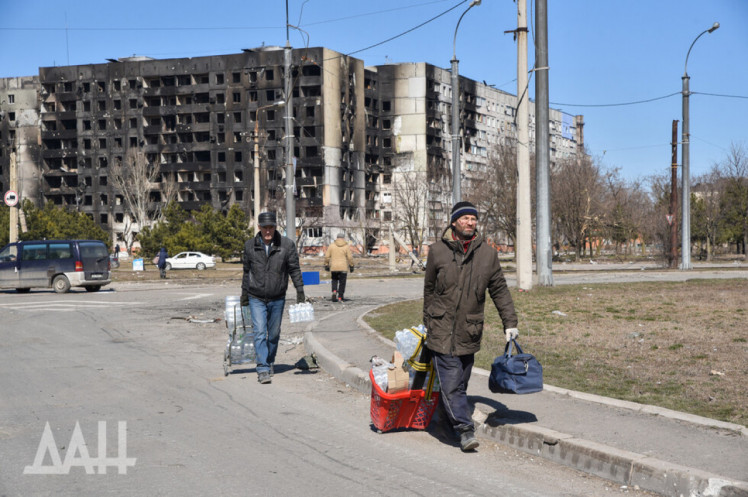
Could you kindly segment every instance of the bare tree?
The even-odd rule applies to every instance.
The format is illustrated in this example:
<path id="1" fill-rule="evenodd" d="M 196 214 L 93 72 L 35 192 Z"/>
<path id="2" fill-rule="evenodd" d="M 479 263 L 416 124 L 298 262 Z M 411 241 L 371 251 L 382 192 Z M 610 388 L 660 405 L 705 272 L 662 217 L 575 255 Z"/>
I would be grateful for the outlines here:
<path id="1" fill-rule="evenodd" d="M 152 201 L 151 192 L 158 189 L 157 181 L 160 174 L 158 165 L 150 162 L 143 151 L 139 149 L 128 149 L 124 164 L 116 164 L 110 168 L 109 177 L 114 187 L 123 198 L 126 211 L 126 234 L 131 234 L 135 223 L 139 230 L 150 224 L 154 217 L 154 205 Z M 130 251 L 134 240 L 133 236 L 125 236 L 128 251 Z"/>
<path id="2" fill-rule="evenodd" d="M 642 241 L 642 253 L 645 249 L 643 233 L 645 220 L 652 212 L 650 199 L 639 182 L 628 183 L 618 175 L 618 169 L 605 173 L 604 180 L 605 185 L 604 214 L 601 216 L 604 224 L 606 237 L 614 242 L 616 256 L 620 254 L 622 248 L 624 256 L 631 254 L 631 244 L 638 240 Z"/>
<path id="3" fill-rule="evenodd" d="M 719 166 L 714 165 L 709 172 L 701 176 L 694 178 L 694 185 L 691 191 L 692 195 L 691 212 L 692 238 L 696 239 L 702 247 L 700 254 L 706 253 L 706 261 L 712 261 L 714 248 L 718 242 L 724 216 L 721 208 L 725 193 L 725 183 Z"/>
<path id="4" fill-rule="evenodd" d="M 417 250 L 420 255 L 425 230 L 427 226 L 427 215 L 429 186 L 426 180 L 426 173 L 420 173 L 412 171 L 398 173 L 398 180 L 394 182 L 394 210 L 397 222 L 396 227 L 405 231 L 412 250 Z"/>
<path id="5" fill-rule="evenodd" d="M 602 201 L 604 189 L 600 168 L 590 156 L 584 155 L 580 157 L 568 159 L 560 162 L 552 172 L 551 182 L 552 200 L 552 211 L 559 233 L 575 248 L 577 260 L 583 255 L 585 245 L 593 233 L 601 225 L 602 207 Z"/>
<path id="6" fill-rule="evenodd" d="M 725 180 L 725 188 L 723 206 L 726 227 L 732 240 L 737 244 L 737 254 L 746 254 L 746 245 L 748 245 L 748 155 L 742 144 L 732 144 L 727 157 L 722 164 L 722 169 Z M 742 251 L 740 246 L 742 243 Z"/>
<path id="7" fill-rule="evenodd" d="M 668 259 L 672 251 L 670 226 L 666 218 L 670 211 L 671 177 L 669 174 L 653 175 L 648 177 L 647 181 L 649 184 L 652 206 L 652 215 L 644 219 L 642 227 L 642 231 L 648 239 L 653 241 L 662 248 L 661 256 Z"/>
<path id="8" fill-rule="evenodd" d="M 517 226 L 517 164 L 516 147 L 502 144 L 495 147 L 490 155 L 486 172 L 477 175 L 473 181 L 473 186 L 466 196 L 469 201 L 476 205 L 481 213 L 479 230 L 485 234 L 506 235 L 511 241 L 516 247 Z"/>

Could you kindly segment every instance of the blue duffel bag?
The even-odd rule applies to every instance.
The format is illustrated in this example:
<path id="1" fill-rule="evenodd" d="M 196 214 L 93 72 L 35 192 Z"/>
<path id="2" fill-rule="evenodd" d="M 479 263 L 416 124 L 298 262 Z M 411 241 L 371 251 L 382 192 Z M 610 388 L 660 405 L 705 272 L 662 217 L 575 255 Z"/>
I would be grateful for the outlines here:
<path id="1" fill-rule="evenodd" d="M 493 362 L 489 378 L 489 389 L 494 393 L 526 394 L 538 392 L 543 390 L 542 366 L 533 355 L 524 353 L 515 339 L 506 344 L 504 354 L 496 358 Z M 517 354 L 512 355 L 513 346 L 516 346 Z"/>

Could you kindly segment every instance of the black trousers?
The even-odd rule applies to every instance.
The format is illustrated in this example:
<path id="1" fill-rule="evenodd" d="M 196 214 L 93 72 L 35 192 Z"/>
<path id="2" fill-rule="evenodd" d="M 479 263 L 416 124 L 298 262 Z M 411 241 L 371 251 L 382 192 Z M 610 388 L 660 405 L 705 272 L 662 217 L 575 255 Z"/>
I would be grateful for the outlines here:
<path id="1" fill-rule="evenodd" d="M 336 293 L 342 298 L 345 292 L 347 277 L 347 271 L 331 271 L 331 278 L 332 292 Z"/>
<path id="2" fill-rule="evenodd" d="M 441 354 L 432 351 L 433 357 L 433 362 L 441 390 L 439 399 L 446 411 L 453 428 L 459 433 L 470 430 L 474 430 L 474 424 L 472 420 L 472 410 L 467 399 L 467 389 L 474 361 L 474 354 L 459 356 Z"/>

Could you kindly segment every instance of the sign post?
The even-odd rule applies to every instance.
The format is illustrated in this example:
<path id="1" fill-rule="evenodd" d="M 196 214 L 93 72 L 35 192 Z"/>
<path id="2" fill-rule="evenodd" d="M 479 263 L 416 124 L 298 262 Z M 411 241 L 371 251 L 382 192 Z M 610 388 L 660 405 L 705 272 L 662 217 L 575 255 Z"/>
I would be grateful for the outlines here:
<path id="1" fill-rule="evenodd" d="M 18 241 L 18 220 L 19 218 L 17 205 L 19 198 L 17 191 L 16 153 L 13 150 L 10 155 L 10 190 L 5 193 L 4 198 L 5 203 L 10 207 L 10 214 L 9 219 L 10 223 L 9 234 L 9 242 L 12 243 Z"/>

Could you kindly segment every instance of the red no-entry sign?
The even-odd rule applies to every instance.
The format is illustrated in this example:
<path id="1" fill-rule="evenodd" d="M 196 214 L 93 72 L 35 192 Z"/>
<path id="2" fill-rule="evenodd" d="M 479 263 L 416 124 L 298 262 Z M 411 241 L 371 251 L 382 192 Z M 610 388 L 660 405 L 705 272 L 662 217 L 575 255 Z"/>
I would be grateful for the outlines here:
<path id="1" fill-rule="evenodd" d="M 5 193 L 4 197 L 4 201 L 7 206 L 11 207 L 15 206 L 18 202 L 19 198 L 18 199 L 18 195 L 15 191 L 11 190 L 9 190 Z"/>

